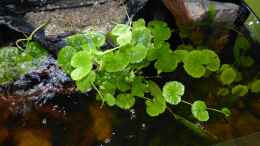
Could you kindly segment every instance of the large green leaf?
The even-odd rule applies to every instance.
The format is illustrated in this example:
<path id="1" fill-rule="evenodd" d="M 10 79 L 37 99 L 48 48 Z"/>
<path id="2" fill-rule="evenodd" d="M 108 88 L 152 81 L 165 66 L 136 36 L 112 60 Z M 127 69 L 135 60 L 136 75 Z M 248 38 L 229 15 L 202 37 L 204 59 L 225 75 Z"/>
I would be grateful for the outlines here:
<path id="1" fill-rule="evenodd" d="M 104 69 L 108 72 L 116 72 L 121 71 L 125 69 L 129 63 L 129 58 L 125 53 L 117 52 L 111 52 L 109 53 L 104 55 L 103 59 Z"/>

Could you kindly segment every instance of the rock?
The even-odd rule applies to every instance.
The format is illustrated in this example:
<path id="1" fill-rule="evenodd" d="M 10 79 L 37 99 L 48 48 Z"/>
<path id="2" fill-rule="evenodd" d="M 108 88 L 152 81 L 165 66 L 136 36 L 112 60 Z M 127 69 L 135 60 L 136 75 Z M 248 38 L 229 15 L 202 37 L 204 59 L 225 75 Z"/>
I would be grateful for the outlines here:
<path id="1" fill-rule="evenodd" d="M 71 79 L 58 67 L 57 63 L 53 57 L 48 57 L 43 62 L 38 68 L 28 73 L 17 81 L 4 85 L 0 85 L 0 107 L 5 107 L 14 113 L 25 113 L 31 110 L 32 107 L 35 107 L 41 111 L 43 111 L 52 115 L 60 115 L 61 109 L 58 109 L 58 105 L 54 104 L 49 104 L 49 101 L 55 100 L 59 97 L 63 99 L 63 101 L 67 100 L 70 101 L 70 95 L 76 92 L 75 87 L 72 83 Z M 46 107 L 45 110 L 41 108 Z M 57 106 L 56 108 L 53 107 Z"/>
<path id="2" fill-rule="evenodd" d="M 209 18 L 209 14 L 211 13 L 216 16 L 213 16 L 213 22 L 215 23 L 219 23 L 223 24 L 233 25 L 235 21 L 238 16 L 239 6 L 235 4 L 230 3 L 218 2 L 206 0 L 195 1 L 185 0 L 164 0 L 165 4 L 175 17 L 176 21 L 178 25 L 185 25 L 189 24 L 193 22 L 200 22 L 205 20 Z"/>
<path id="3" fill-rule="evenodd" d="M 63 0 L 53 4 L 50 4 L 43 8 L 35 12 L 33 11 L 25 14 L 25 18 L 27 21 L 35 26 L 38 26 L 44 22 L 49 21 L 49 23 L 45 30 L 46 35 L 49 36 L 56 35 L 68 32 L 77 32 L 85 30 L 94 29 L 102 32 L 106 32 L 110 30 L 114 24 L 114 23 L 118 23 L 122 22 L 126 15 L 126 11 L 123 5 L 121 5 L 120 1 L 110 0 L 99 0 L 95 1 L 91 0 L 79 0 L 75 1 L 67 0 Z"/>

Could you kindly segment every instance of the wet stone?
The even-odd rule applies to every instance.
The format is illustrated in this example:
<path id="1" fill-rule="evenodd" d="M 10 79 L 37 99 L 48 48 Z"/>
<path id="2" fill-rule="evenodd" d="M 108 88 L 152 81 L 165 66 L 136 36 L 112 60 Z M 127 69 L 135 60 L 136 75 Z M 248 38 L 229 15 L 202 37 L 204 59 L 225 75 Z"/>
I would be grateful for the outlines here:
<path id="1" fill-rule="evenodd" d="M 49 23 L 45 30 L 46 36 L 56 36 L 56 35 L 68 32 L 77 32 L 86 30 L 93 29 L 103 32 L 109 31 L 112 27 L 114 23 L 120 23 L 124 19 L 126 15 L 126 11 L 124 7 L 119 0 L 108 0 L 88 1 L 86 0 L 76 1 L 62 0 L 66 2 L 59 2 L 59 6 L 56 4 L 52 4 L 48 5 L 44 8 L 41 8 L 41 11 L 37 12 L 30 12 L 25 15 L 25 20 L 35 26 L 38 26 L 43 23 L 49 21 Z M 88 2 L 90 5 L 83 5 Z M 80 7 L 76 7 L 77 4 Z"/>

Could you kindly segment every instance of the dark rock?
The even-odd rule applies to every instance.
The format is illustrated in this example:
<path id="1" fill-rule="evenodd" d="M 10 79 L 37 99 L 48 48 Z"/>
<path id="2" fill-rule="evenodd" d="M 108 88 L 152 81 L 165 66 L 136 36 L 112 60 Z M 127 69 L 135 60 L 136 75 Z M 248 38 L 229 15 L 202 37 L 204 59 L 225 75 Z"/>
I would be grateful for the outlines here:
<path id="1" fill-rule="evenodd" d="M 6 106 L 15 113 L 21 113 L 25 112 L 29 110 L 33 107 L 42 107 L 44 106 L 49 108 L 50 105 L 55 106 L 48 102 L 56 99 L 55 98 L 63 97 L 66 98 L 75 93 L 76 93 L 74 85 L 69 77 L 58 67 L 56 62 L 53 57 L 48 57 L 42 64 L 38 69 L 32 71 L 27 74 L 16 81 L 12 83 L 0 86 L 0 106 Z M 55 110 L 51 111 L 55 113 Z"/>

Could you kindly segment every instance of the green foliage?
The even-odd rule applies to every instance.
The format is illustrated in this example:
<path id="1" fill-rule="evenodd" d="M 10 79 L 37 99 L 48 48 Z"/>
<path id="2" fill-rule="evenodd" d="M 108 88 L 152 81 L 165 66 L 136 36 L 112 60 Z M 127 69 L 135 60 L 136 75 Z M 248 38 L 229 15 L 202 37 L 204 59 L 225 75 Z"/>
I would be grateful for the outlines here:
<path id="1" fill-rule="evenodd" d="M 160 40 L 162 41 L 167 40 L 169 39 L 171 35 L 171 31 L 167 24 L 167 23 L 160 21 L 152 21 L 148 23 L 148 26 L 151 31 L 153 35 L 156 40 Z"/>
<path id="2" fill-rule="evenodd" d="M 225 107 L 221 109 L 221 110 L 225 116 L 226 117 L 230 117 L 231 115 L 231 111 L 227 108 Z"/>
<path id="3" fill-rule="evenodd" d="M 245 96 L 248 92 L 248 87 L 245 85 L 238 84 L 237 86 L 236 84 L 236 86 L 232 88 L 232 94 L 236 96 Z"/>
<path id="4" fill-rule="evenodd" d="M 122 109 L 129 109 L 134 106 L 135 102 L 135 98 L 130 94 L 119 94 L 116 99 L 116 105 Z"/>
<path id="5" fill-rule="evenodd" d="M 116 41 L 119 46 L 123 46 L 127 44 L 131 43 L 132 40 L 132 36 L 131 27 L 125 24 L 117 24 L 113 29 L 111 32 L 111 36 L 112 35 L 116 37 Z"/>
<path id="6" fill-rule="evenodd" d="M 229 85 L 233 82 L 234 82 L 237 76 L 237 74 L 236 70 L 229 65 L 225 64 L 223 65 L 222 66 L 220 70 L 221 72 L 219 77 L 221 82 L 222 82 L 223 85 Z"/>
<path id="7" fill-rule="evenodd" d="M 21 50 L 15 47 L 8 47 L 0 48 L 0 69 L 1 67 L 0 74 L 0 84 L 8 83 L 8 82 L 16 80 L 18 78 L 23 75 L 27 73 L 31 70 L 34 69 L 41 64 L 41 63 L 47 56 L 47 51 L 38 44 L 39 43 L 33 42 L 28 42 L 25 49 Z"/>
<path id="8" fill-rule="evenodd" d="M 185 87 L 184 86 L 182 83 L 176 81 L 173 81 L 166 83 L 163 88 L 163 96 L 168 103 L 175 105 L 179 104 L 181 102 L 181 98 L 184 94 Z"/>
<path id="9" fill-rule="evenodd" d="M 71 66 L 75 68 L 71 73 L 71 76 L 73 80 L 77 81 L 82 79 L 87 75 L 88 75 L 92 68 L 93 63 L 92 62 L 93 57 L 91 53 L 88 51 L 80 51 L 76 53 L 75 53 L 71 59 Z"/>
<path id="10" fill-rule="evenodd" d="M 192 106 L 191 110 L 194 117 L 200 121 L 208 121 L 209 119 L 209 114 L 207 110 L 207 107 L 204 101 L 203 101 L 197 100 L 199 101 L 195 101 L 192 105 Z"/>
<path id="11" fill-rule="evenodd" d="M 251 92 L 255 93 L 259 93 L 260 91 L 260 80 L 256 80 L 252 82 L 250 86 L 250 88 Z"/>
<path id="12" fill-rule="evenodd" d="M 129 56 L 128 56 L 125 54 L 118 51 L 114 52 L 111 52 L 104 55 L 103 60 L 103 65 L 104 69 L 108 72 L 116 72 L 121 71 L 125 69 L 129 63 Z"/>
<path id="13" fill-rule="evenodd" d="M 193 77 L 202 77 L 206 71 L 216 72 L 221 64 L 216 53 L 208 49 L 194 50 L 191 46 L 181 47 L 173 51 L 167 41 L 171 36 L 171 30 L 165 22 L 159 21 L 153 21 L 149 23 L 147 28 L 144 19 L 140 19 L 134 22 L 132 26 L 124 24 L 117 24 L 107 36 L 113 42 L 116 47 L 102 51 L 101 47 L 105 44 L 106 40 L 105 36 L 101 33 L 95 32 L 86 32 L 74 35 L 66 38 L 67 46 L 61 49 L 58 55 L 58 62 L 62 69 L 67 73 L 76 81 L 77 89 L 83 92 L 87 92 L 93 89 L 97 92 L 96 98 L 109 106 L 116 106 L 122 109 L 127 110 L 135 106 L 136 98 L 145 99 L 146 110 L 147 114 L 153 117 L 158 116 L 167 110 L 167 102 L 171 105 L 176 105 L 180 103 L 184 94 L 185 87 L 181 82 L 175 81 L 169 81 L 161 88 L 157 83 L 147 79 L 143 74 L 142 69 L 150 65 L 156 69 L 158 74 L 168 72 L 173 73 L 180 63 L 184 63 L 184 69 Z M 205 120 L 205 113 L 199 111 L 196 105 L 195 110 L 196 115 L 201 121 Z"/>
<path id="14" fill-rule="evenodd" d="M 200 78 L 205 75 L 206 71 L 208 70 L 214 72 L 218 70 L 220 66 L 220 61 L 217 54 L 214 51 L 210 50 L 193 50 L 187 54 L 184 60 L 184 68 L 187 73 L 191 76 L 195 78 Z"/>

